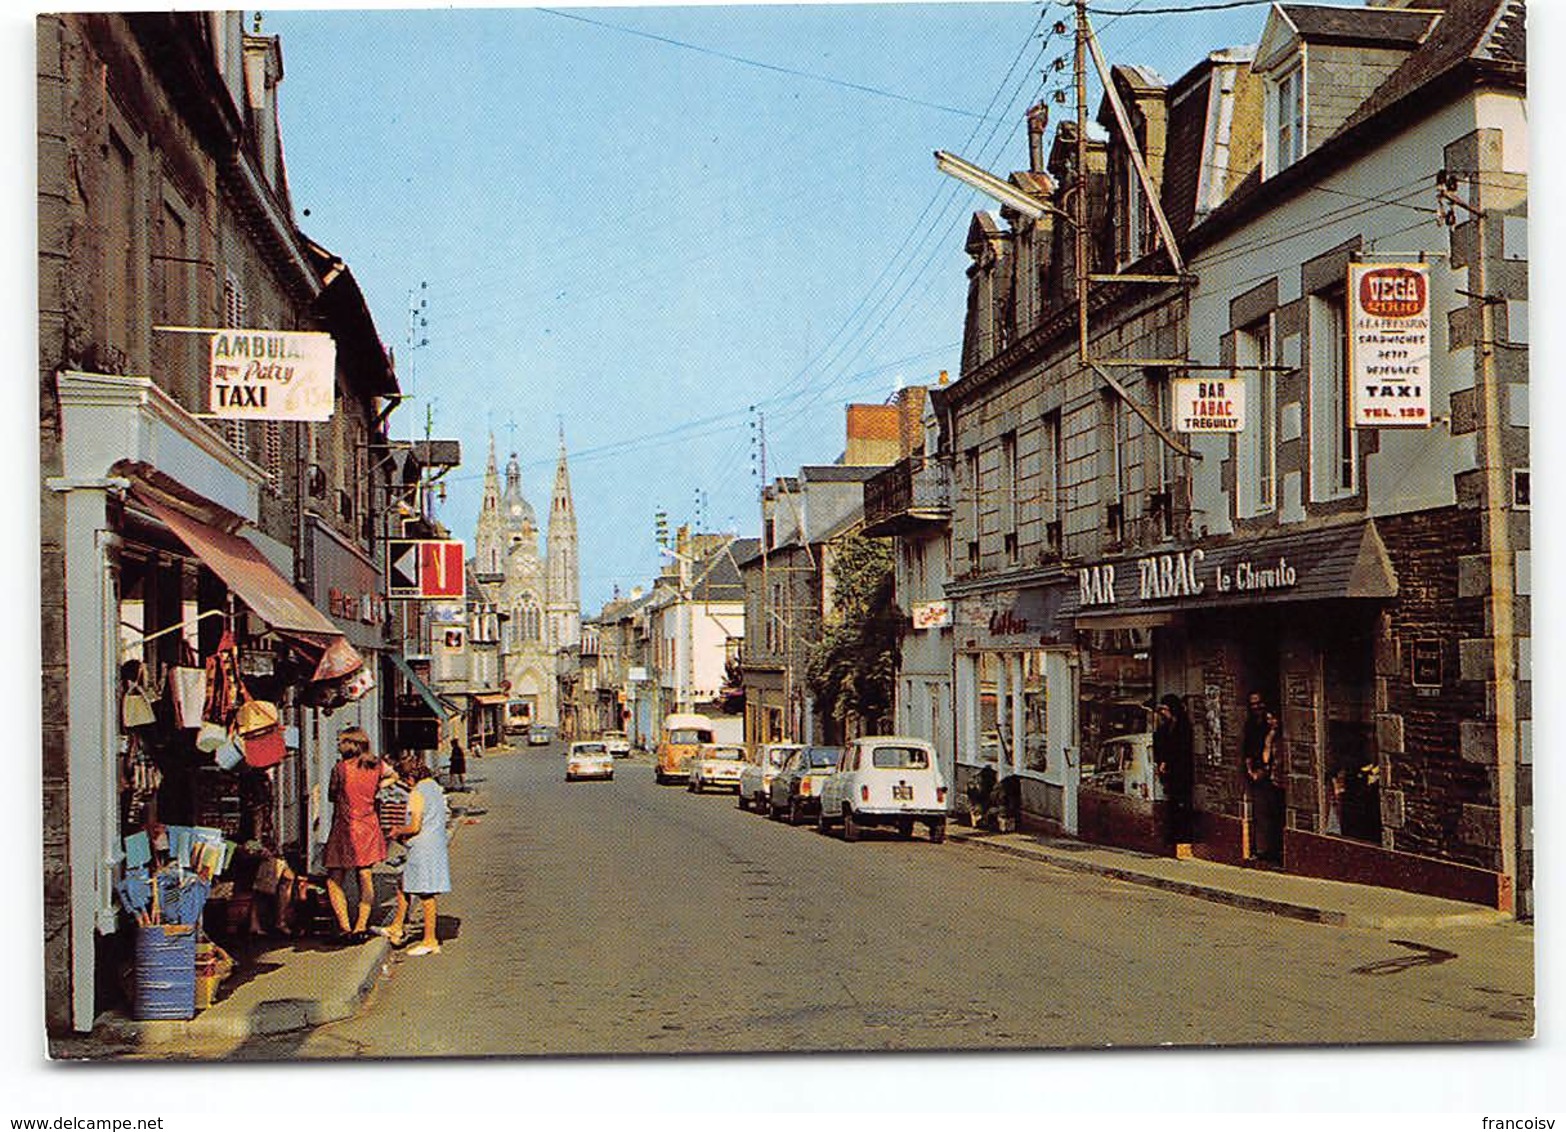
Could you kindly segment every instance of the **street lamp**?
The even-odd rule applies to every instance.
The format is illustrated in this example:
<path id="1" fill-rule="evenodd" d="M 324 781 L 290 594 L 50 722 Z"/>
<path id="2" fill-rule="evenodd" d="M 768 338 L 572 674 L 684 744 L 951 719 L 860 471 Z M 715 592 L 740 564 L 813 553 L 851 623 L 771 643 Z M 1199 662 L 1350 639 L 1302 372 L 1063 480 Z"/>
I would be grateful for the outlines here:
<path id="1" fill-rule="evenodd" d="M 935 150 L 934 155 L 938 170 L 967 184 L 1031 219 L 1037 220 L 1049 213 L 1067 216 L 1065 212 L 1022 191 L 1007 181 L 957 156 L 942 150 Z"/>

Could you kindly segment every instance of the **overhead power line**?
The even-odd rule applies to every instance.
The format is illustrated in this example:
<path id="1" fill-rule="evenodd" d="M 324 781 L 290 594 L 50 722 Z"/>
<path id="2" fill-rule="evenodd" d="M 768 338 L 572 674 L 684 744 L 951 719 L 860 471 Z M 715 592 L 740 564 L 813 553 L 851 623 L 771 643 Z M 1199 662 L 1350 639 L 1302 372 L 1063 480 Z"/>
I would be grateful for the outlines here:
<path id="1" fill-rule="evenodd" d="M 982 115 L 969 110 L 923 100 L 881 88 L 756 60 L 666 36 L 595 19 L 575 13 L 552 9 L 540 8 L 540 12 L 691 51 L 759 69 L 821 83 L 957 115 L 982 119 Z"/>
<path id="2" fill-rule="evenodd" d="M 1090 6 L 1087 10 L 1090 14 L 1108 16 L 1116 19 L 1132 16 L 1171 15 L 1180 15 L 1192 13 L 1238 9 L 1271 5 L 1275 0 L 1222 0 L 1222 2 L 1215 2 L 1156 8 L 1142 8 L 1138 6 L 1128 9 L 1109 9 Z"/>

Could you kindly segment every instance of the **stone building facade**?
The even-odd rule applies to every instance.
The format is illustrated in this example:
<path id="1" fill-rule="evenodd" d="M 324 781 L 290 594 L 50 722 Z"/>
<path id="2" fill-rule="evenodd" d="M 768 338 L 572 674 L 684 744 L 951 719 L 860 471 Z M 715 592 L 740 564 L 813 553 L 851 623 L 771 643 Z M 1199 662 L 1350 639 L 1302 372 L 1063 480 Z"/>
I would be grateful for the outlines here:
<path id="1" fill-rule="evenodd" d="M 1246 860 L 1256 831 L 1239 762 L 1247 695 L 1258 693 L 1282 718 L 1283 868 L 1441 893 L 1526 913 L 1531 889 L 1528 699 L 1526 180 L 1522 7 L 1499 0 L 1455 0 L 1444 12 L 1274 6 L 1255 49 L 1218 50 L 1168 87 L 1145 68 L 1115 67 L 1113 79 L 1179 241 L 1186 271 L 1179 285 L 1095 280 L 1089 292 L 1086 366 L 1078 355 L 1069 243 L 1010 210 L 974 219 L 964 371 L 950 391 L 958 764 L 1015 774 L 1027 816 L 1085 836 L 1153 849 L 1160 844 L 1158 783 L 1106 788 L 1099 757 L 1145 733 L 1154 696 L 1179 694 L 1195 720 L 1198 855 Z M 1355 427 L 1349 365 L 1349 266 L 1414 261 L 1428 280 L 1431 344 L 1428 428 Z M 1095 271 L 1159 276 L 1174 266 L 1166 251 L 1136 236 L 1140 186 L 1127 178 L 1126 140 L 1116 127 L 1088 160 Z M 1244 397 L 1244 426 L 1233 434 L 1172 433 L 1176 378 L 1228 383 Z M 1044 199 L 1071 190 L 1074 131 L 1058 131 L 1049 166 L 1013 175 L 1013 186 Z"/>

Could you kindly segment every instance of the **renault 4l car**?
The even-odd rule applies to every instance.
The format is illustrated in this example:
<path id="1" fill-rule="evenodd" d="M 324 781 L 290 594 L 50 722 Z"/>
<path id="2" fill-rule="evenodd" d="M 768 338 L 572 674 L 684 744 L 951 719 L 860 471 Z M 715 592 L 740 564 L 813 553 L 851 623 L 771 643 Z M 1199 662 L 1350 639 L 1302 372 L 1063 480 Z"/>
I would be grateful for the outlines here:
<path id="1" fill-rule="evenodd" d="M 925 740 L 900 736 L 870 736 L 854 740 L 845 748 L 832 775 L 827 780 L 821 793 L 818 827 L 823 833 L 840 824 L 845 841 L 858 841 L 867 826 L 892 827 L 904 837 L 911 837 L 916 823 L 926 826 L 931 842 L 943 842 L 946 836 L 948 787 L 941 772 L 934 748 Z"/>

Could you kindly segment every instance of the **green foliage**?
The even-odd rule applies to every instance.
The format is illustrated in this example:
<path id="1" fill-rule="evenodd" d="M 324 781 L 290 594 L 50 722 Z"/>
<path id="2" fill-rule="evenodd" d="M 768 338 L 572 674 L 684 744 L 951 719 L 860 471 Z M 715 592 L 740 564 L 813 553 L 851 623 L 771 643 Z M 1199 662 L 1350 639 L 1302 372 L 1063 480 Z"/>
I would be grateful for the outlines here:
<path id="1" fill-rule="evenodd" d="M 894 577 L 891 550 L 885 541 L 853 535 L 835 546 L 833 610 L 824 627 L 822 641 L 811 647 L 806 679 L 821 708 L 842 724 L 852 715 L 860 718 L 873 733 L 890 725 L 903 615 L 894 603 Z"/>

